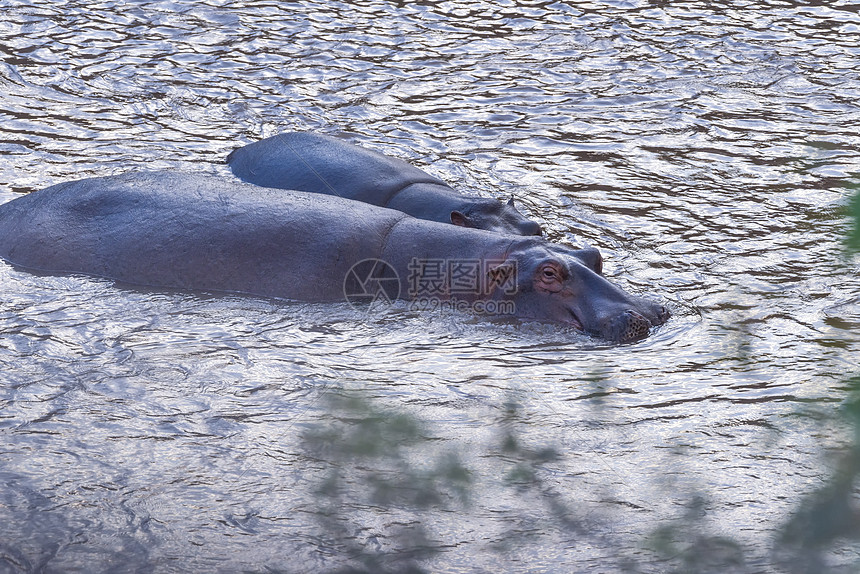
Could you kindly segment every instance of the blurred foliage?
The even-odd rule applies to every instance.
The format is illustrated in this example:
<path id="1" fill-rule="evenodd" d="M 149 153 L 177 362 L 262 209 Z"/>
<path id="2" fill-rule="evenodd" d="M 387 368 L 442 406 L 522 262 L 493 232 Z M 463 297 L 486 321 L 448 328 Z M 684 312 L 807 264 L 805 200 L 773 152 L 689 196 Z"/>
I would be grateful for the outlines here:
<path id="1" fill-rule="evenodd" d="M 600 536 L 606 529 L 594 529 L 576 513 L 545 478 L 544 466 L 560 459 L 559 451 L 550 446 L 534 447 L 523 443 L 518 427 L 524 423 L 519 407 L 513 402 L 506 403 L 492 447 L 481 454 L 485 472 L 492 484 L 476 485 L 474 473 L 463 464 L 455 452 L 441 451 L 427 424 L 399 410 L 381 408 L 375 401 L 357 392 L 331 391 L 325 395 L 328 417 L 302 434 L 303 450 L 306 456 L 326 467 L 317 488 L 315 518 L 319 527 L 319 539 L 347 564 L 335 571 L 341 574 L 425 572 L 422 565 L 431 561 L 441 545 L 432 529 L 432 512 L 444 511 L 459 513 L 467 511 L 476 495 L 492 498 L 487 492 L 509 491 L 504 500 L 518 500 L 523 508 L 511 508 L 505 519 L 507 532 L 496 532 L 490 551 L 504 554 L 536 541 L 549 529 L 563 532 L 578 540 L 601 544 L 607 543 Z"/>
<path id="2" fill-rule="evenodd" d="M 632 574 L 657 571 L 664 573 L 728 573 L 781 572 L 789 574 L 816 574 L 854 571 L 856 564 L 840 570 L 828 564 L 828 554 L 860 539 L 860 510 L 856 505 L 855 484 L 860 476 L 860 375 L 850 381 L 852 396 L 841 411 L 856 433 L 848 448 L 839 454 L 836 470 L 827 485 L 799 497 L 793 513 L 785 519 L 768 554 L 743 546 L 722 524 L 716 533 L 707 520 L 707 498 L 694 495 L 680 516 L 657 526 L 643 544 L 644 555 L 633 556 L 623 541 L 610 539 L 612 528 L 589 517 L 596 510 L 581 502 L 574 509 L 547 479 L 546 465 L 564 458 L 555 447 L 524 445 L 519 430 L 523 414 L 515 403 L 509 402 L 496 426 L 495 446 L 480 455 L 491 462 L 488 474 L 530 511 L 513 510 L 508 533 L 501 533 L 487 550 L 503 554 L 532 543 L 546 544 L 550 532 L 561 532 L 564 540 L 591 546 L 618 549 L 617 571 Z M 324 546 L 346 563 L 337 573 L 422 573 L 443 546 L 433 531 L 433 511 L 468 512 L 474 499 L 487 495 L 474 471 L 463 464 L 457 454 L 440 449 L 427 424 L 400 410 L 381 408 L 373 400 L 360 394 L 340 391 L 327 394 L 329 418 L 303 433 L 304 453 L 324 467 L 316 492 L 316 519 Z"/>
<path id="3" fill-rule="evenodd" d="M 841 411 L 854 430 L 853 442 L 839 456 L 834 474 L 826 485 L 800 498 L 776 535 L 773 547 L 766 556 L 725 534 L 725 524 L 716 534 L 706 519 L 706 497 L 695 495 L 678 518 L 660 524 L 643 543 L 645 553 L 634 557 L 622 541 L 609 538 L 613 529 L 588 517 L 595 511 L 581 502 L 573 509 L 547 478 L 546 465 L 562 460 L 562 454 L 551 446 L 531 446 L 523 443 L 519 427 L 523 422 L 520 407 L 509 401 L 497 426 L 495 446 L 481 456 L 490 462 L 489 474 L 530 511 L 513 510 L 508 532 L 499 535 L 488 550 L 502 554 L 534 542 L 545 544 L 549 532 L 560 532 L 567 542 L 618 550 L 617 571 L 632 574 L 647 572 L 717 574 L 767 572 L 802 574 L 853 572 L 856 564 L 841 570 L 828 565 L 828 555 L 860 539 L 860 510 L 856 505 L 855 484 L 860 476 L 860 375 L 850 381 L 852 396 Z M 422 573 L 443 546 L 433 531 L 433 512 L 467 513 L 474 498 L 487 495 L 474 471 L 466 467 L 455 452 L 441 450 L 428 425 L 408 413 L 378 406 L 377 402 L 359 393 L 328 392 L 328 419 L 303 433 L 303 451 L 324 468 L 315 494 L 317 507 L 314 513 L 324 545 L 345 564 L 334 573 Z"/>
<path id="4" fill-rule="evenodd" d="M 853 224 L 847 240 L 848 249 L 855 252 L 860 251 L 860 190 L 853 196 L 848 208 L 848 212 Z M 856 187 L 860 189 L 860 185 Z"/>
<path id="5" fill-rule="evenodd" d="M 515 524 L 507 535 L 500 538 L 493 548 L 498 551 L 507 552 L 528 541 L 522 533 L 543 530 L 534 525 L 547 520 L 555 527 L 582 542 L 590 538 L 593 543 L 599 536 L 600 529 L 592 528 L 552 485 L 545 477 L 545 466 L 562 458 L 558 450 L 550 445 L 531 446 L 524 443 L 520 437 L 519 427 L 523 425 L 521 407 L 513 401 L 507 401 L 496 441 L 498 449 L 495 455 L 501 466 L 498 472 L 504 487 L 515 491 L 518 499 L 525 500 L 533 515 L 518 514 Z M 606 541 L 596 540 L 602 544 Z"/>
<path id="6" fill-rule="evenodd" d="M 438 550 L 427 522 L 421 519 L 423 512 L 435 508 L 462 507 L 468 503 L 471 475 L 454 453 L 443 453 L 428 460 L 431 439 L 425 425 L 408 414 L 378 407 L 373 401 L 358 394 L 331 391 L 324 395 L 332 419 L 327 423 L 315 426 L 303 433 L 303 450 L 313 459 L 328 462 L 329 469 L 315 493 L 318 505 L 316 518 L 332 552 L 349 558 L 350 564 L 338 571 L 344 573 L 424 573 L 418 563 L 432 557 Z M 384 520 L 384 526 L 370 533 L 362 522 L 375 522 L 371 515 L 384 508 L 391 515 Z"/>
<path id="7" fill-rule="evenodd" d="M 320 537 L 326 541 L 331 553 L 344 557 L 345 564 L 337 573 L 423 573 L 441 546 L 434 538 L 430 513 L 439 509 L 464 512 L 479 493 L 474 472 L 465 466 L 456 453 L 441 451 L 427 424 L 404 412 L 379 407 L 374 400 L 356 393 L 327 392 L 329 419 L 303 433 L 304 454 L 327 468 L 315 494 Z M 858 563 L 840 570 L 830 565 L 827 557 L 860 539 L 860 509 L 857 504 L 856 486 L 860 477 L 860 375 L 848 380 L 850 396 L 840 412 L 854 433 L 853 440 L 838 454 L 833 474 L 825 485 L 807 494 L 800 493 L 794 511 L 783 522 L 766 557 L 729 536 L 712 532 L 705 520 L 706 497 L 694 496 L 680 517 L 657 526 L 642 545 L 652 558 L 624 556 L 630 551 L 597 532 L 612 532 L 584 519 L 595 509 L 571 507 L 545 477 L 545 466 L 561 460 L 562 454 L 551 445 L 531 446 L 522 443 L 519 431 L 521 410 L 514 402 L 507 402 L 499 427 L 495 450 L 482 455 L 498 464 L 493 474 L 500 479 L 502 488 L 513 489 L 532 511 L 513 517 L 509 534 L 500 536 L 491 550 L 505 553 L 554 529 L 582 543 L 604 548 L 618 546 L 618 572 L 634 573 L 658 571 L 664 573 L 710 573 L 783 572 L 787 574 L 815 574 L 858 571 Z M 860 192 L 852 200 L 848 209 L 854 225 L 846 241 L 849 251 L 860 252 Z M 379 521 L 379 513 L 389 515 Z"/>
<path id="8" fill-rule="evenodd" d="M 787 517 L 776 535 L 768 569 L 791 574 L 816 574 L 860 571 L 860 564 L 852 564 L 840 569 L 829 565 L 828 554 L 843 551 L 843 545 L 860 539 L 860 511 L 858 507 L 857 484 L 860 477 L 860 375 L 848 380 L 849 397 L 840 414 L 854 434 L 852 440 L 837 457 L 835 469 L 827 484 L 809 493 L 800 495 L 794 512 Z M 646 544 L 665 563 L 667 572 L 699 573 L 710 572 L 758 572 L 762 569 L 747 564 L 748 550 L 731 538 L 709 535 L 697 511 L 703 504 L 703 499 L 697 498 L 691 503 L 687 514 L 674 522 L 662 525 L 653 532 Z M 860 190 L 850 200 L 848 212 L 853 224 L 845 243 L 849 252 L 860 252 Z"/>
<path id="9" fill-rule="evenodd" d="M 672 573 L 702 573 L 727 574 L 735 572 L 748 572 L 745 555 L 747 551 L 740 543 L 728 537 L 710 534 L 703 520 L 705 499 L 697 495 L 690 501 L 683 516 L 671 522 L 659 526 L 646 541 L 645 546 L 655 552 L 662 566 L 661 572 Z"/>
<path id="10" fill-rule="evenodd" d="M 801 499 L 797 509 L 783 525 L 775 550 L 777 560 L 787 572 L 794 574 L 815 574 L 834 571 L 827 564 L 827 554 L 837 548 L 842 541 L 860 540 L 860 508 L 858 508 L 855 484 L 860 476 L 860 376 L 856 376 L 849 381 L 851 396 L 844 406 L 841 413 L 847 420 L 854 432 L 853 439 L 846 449 L 838 455 L 835 469 L 827 484 Z"/>

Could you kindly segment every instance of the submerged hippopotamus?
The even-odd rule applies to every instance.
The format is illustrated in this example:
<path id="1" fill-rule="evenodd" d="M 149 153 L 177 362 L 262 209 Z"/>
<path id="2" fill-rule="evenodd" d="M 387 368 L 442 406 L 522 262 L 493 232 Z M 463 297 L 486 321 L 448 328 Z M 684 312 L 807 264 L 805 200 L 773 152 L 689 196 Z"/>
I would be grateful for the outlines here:
<path id="1" fill-rule="evenodd" d="M 506 204 L 496 200 L 462 195 L 440 180 L 402 160 L 390 157 L 353 145 L 335 137 L 301 132 L 291 132 L 274 136 L 234 150 L 226 160 L 235 175 L 244 181 L 262 186 L 334 195 L 404 212 L 417 218 L 517 235 L 542 235 L 540 224 L 525 218 L 516 208 L 512 197 Z"/>
<path id="2" fill-rule="evenodd" d="M 339 301 L 353 288 L 396 282 L 395 297 L 414 299 L 431 294 L 441 299 L 482 303 L 481 309 L 492 314 L 494 308 L 521 318 L 562 323 L 610 340 L 627 341 L 647 336 L 650 326 L 662 324 L 669 315 L 662 306 L 628 294 L 600 275 L 602 260 L 596 249 L 577 250 L 553 245 L 540 238 L 505 235 L 422 220 L 394 211 L 340 198 L 261 187 L 206 176 L 156 172 L 143 172 L 64 183 L 23 196 L 0 206 L 0 257 L 13 264 L 39 272 L 88 274 L 144 286 L 242 293 L 314 302 Z M 381 271 L 347 280 L 367 260 L 379 262 Z M 439 273 L 443 263 L 450 267 L 457 264 L 460 272 Z M 473 278 L 481 284 L 465 289 Z"/>

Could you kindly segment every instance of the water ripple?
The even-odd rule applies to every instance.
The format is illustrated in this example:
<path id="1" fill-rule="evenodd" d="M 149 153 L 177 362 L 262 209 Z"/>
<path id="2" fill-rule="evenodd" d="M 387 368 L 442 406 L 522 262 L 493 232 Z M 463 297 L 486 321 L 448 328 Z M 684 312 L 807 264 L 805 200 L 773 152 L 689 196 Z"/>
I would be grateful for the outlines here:
<path id="1" fill-rule="evenodd" d="M 17 571 L 86 569 L 95 562 L 113 570 L 188 571 L 284 570 L 284 555 L 314 571 L 356 566 L 325 538 L 316 490 L 337 462 L 313 456 L 301 447 L 302 432 L 320 422 L 339 423 L 320 397 L 327 388 L 360 388 L 381 404 L 405 407 L 428 423 L 430 443 L 460 449 L 480 483 L 472 509 L 433 511 L 440 553 L 430 570 L 503 569 L 514 554 L 491 552 L 524 531 L 540 543 L 521 545 L 520 560 L 578 570 L 616 570 L 615 554 L 650 563 L 640 544 L 649 528 L 674 515 L 688 492 L 711 489 L 709 514 L 762 549 L 798 494 L 826 474 L 819 452 L 838 446 L 844 435 L 836 423 L 823 429 L 803 410 L 840 401 L 858 349 L 858 265 L 842 251 L 843 203 L 860 180 L 860 13 L 855 2 L 648 0 L 472 2 L 255 2 L 252 7 L 219 0 L 75 1 L 58 4 L 5 0 L 0 28 L 0 200 L 74 178 L 124 172 L 141 166 L 228 175 L 223 159 L 235 146 L 288 129 L 321 130 L 407 160 L 471 194 L 516 199 L 559 243 L 600 247 L 609 277 L 628 290 L 666 300 L 675 317 L 642 342 L 614 346 L 550 326 L 491 322 L 452 313 L 418 314 L 397 306 L 363 312 L 348 307 L 124 289 L 102 280 L 31 275 L 0 263 L 0 451 L 0 522 L 6 525 L 0 563 Z M 564 457 L 539 468 L 553 490 L 611 521 L 590 527 L 590 550 L 562 527 L 539 527 L 538 503 L 495 482 L 503 456 L 494 451 L 512 400 L 523 405 L 523 442 L 557 446 Z M 399 552 L 393 524 L 415 524 L 416 514 L 357 501 L 351 536 L 370 547 Z"/>

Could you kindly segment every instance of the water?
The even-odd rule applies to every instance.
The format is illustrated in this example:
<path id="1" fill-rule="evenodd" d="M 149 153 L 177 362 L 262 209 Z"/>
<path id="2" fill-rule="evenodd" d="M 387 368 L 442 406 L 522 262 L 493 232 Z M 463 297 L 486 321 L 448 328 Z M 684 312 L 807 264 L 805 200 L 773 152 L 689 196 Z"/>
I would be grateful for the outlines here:
<path id="1" fill-rule="evenodd" d="M 860 175 L 860 13 L 853 2 L 416 2 L 94 2 L 34 3 L 0 0 L 0 201 L 70 179 L 156 168 L 230 176 L 222 161 L 232 148 L 285 130 L 310 130 L 340 136 L 413 163 L 467 192 L 517 200 L 555 242 L 600 247 L 608 275 L 627 290 L 661 298 L 674 310 L 674 318 L 641 343 L 612 345 L 546 325 L 494 323 L 455 313 L 415 313 L 400 305 L 373 309 L 130 289 L 97 279 L 30 275 L 0 262 L 0 572 L 321 572 L 355 568 L 444 572 L 671 571 L 681 559 L 654 551 L 654 531 L 674 526 L 680 549 L 696 535 L 730 538 L 740 545 L 711 550 L 715 571 L 792 571 L 768 551 L 790 513 L 829 477 L 848 430 L 828 417 L 846 397 L 845 380 L 856 371 L 860 331 L 858 259 L 841 250 L 848 223 L 840 213 Z M 421 420 L 420 438 L 364 429 L 357 422 L 377 408 Z M 314 446 L 319 424 L 348 438 L 367 435 L 385 449 L 368 457 Z M 472 474 L 467 501 L 431 470 L 453 456 Z M 830 568 L 851 570 L 860 560 L 857 545 L 844 542 L 825 555 Z M 368 404 L 354 410 L 329 403 L 329 390 L 360 391 Z M 409 479 L 385 501 L 370 486 L 381 477 Z M 436 490 L 442 499 L 426 504 L 395 493 Z M 502 449 L 505 433 L 516 435 L 520 449 Z M 317 493 L 334 476 L 342 490 Z M 739 551 L 745 562 L 728 566 Z"/>

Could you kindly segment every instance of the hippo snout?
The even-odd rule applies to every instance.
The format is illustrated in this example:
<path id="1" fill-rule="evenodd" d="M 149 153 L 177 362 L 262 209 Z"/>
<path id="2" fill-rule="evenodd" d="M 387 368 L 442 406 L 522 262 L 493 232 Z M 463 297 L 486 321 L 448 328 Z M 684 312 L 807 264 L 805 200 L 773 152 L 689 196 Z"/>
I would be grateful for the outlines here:
<path id="1" fill-rule="evenodd" d="M 526 220 L 526 223 L 522 227 L 522 235 L 543 236 L 543 230 L 541 225 L 537 223 L 530 220 Z"/>
<path id="2" fill-rule="evenodd" d="M 632 310 L 627 310 L 609 321 L 606 337 L 611 340 L 622 342 L 627 342 L 645 338 L 648 334 L 653 323 L 637 312 Z"/>

